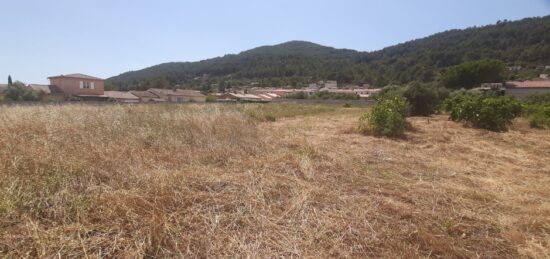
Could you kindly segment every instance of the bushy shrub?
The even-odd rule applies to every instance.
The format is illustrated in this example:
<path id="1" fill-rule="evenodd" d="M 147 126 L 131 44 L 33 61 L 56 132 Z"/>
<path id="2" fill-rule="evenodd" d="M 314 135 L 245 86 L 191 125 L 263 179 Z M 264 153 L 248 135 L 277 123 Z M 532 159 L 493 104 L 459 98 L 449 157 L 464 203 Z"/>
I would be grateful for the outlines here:
<path id="1" fill-rule="evenodd" d="M 550 105 L 550 93 L 545 93 L 547 94 L 538 94 L 532 95 L 527 97 L 526 102 L 526 103 L 531 104 L 539 104 Z"/>
<path id="2" fill-rule="evenodd" d="M 450 113 L 450 119 L 454 121 L 468 123 L 475 127 L 496 131 L 501 131 L 506 130 L 511 123 L 513 119 L 521 115 L 522 111 L 522 104 L 518 101 L 510 97 L 491 97 L 469 91 L 461 91 L 452 95 L 444 102 L 444 110 Z"/>
<path id="3" fill-rule="evenodd" d="M 334 100 L 356 100 L 360 98 L 360 96 L 354 93 L 334 93 L 326 91 L 320 91 L 311 96 L 312 99 L 321 99 L 325 100 L 329 99 Z"/>
<path id="4" fill-rule="evenodd" d="M 442 105 L 442 109 L 450 114 L 450 119 L 454 121 L 459 121 L 465 115 L 463 115 L 466 111 L 459 108 L 464 106 L 464 103 L 468 100 L 479 98 L 483 97 L 480 92 L 476 91 L 467 90 L 461 89 L 451 93 L 448 98 L 444 101 Z"/>
<path id="5" fill-rule="evenodd" d="M 407 87 L 403 95 L 409 103 L 411 107 L 411 115 L 418 116 L 427 116 L 436 113 L 441 102 L 447 98 L 449 94 L 448 90 L 440 87 L 423 84 L 418 84 Z"/>
<path id="6" fill-rule="evenodd" d="M 364 133 L 372 133 L 376 135 L 380 135 L 392 137 L 403 136 L 406 129 L 410 127 L 410 126 L 406 119 L 409 112 L 409 105 L 405 98 L 397 96 L 393 98 L 380 100 L 372 109 L 370 112 L 366 113 L 360 118 L 359 125 L 359 130 Z"/>
<path id="7" fill-rule="evenodd" d="M 536 128 L 550 128 L 550 106 L 545 106 L 547 107 L 543 107 L 536 112 L 531 114 L 528 116 L 529 124 L 531 127 Z"/>
<path id="8" fill-rule="evenodd" d="M 11 100 L 14 101 L 41 101 L 44 95 L 44 92 L 40 91 L 36 91 L 30 88 L 23 85 L 17 84 L 10 86 L 6 89 L 4 93 L 6 98 Z"/>
<path id="9" fill-rule="evenodd" d="M 546 103 L 546 100 L 542 99 L 535 100 L 533 99 L 528 99 L 524 109 L 524 116 L 528 119 L 530 127 L 537 128 L 550 128 L 550 101 Z"/>
<path id="10" fill-rule="evenodd" d="M 442 101 L 448 97 L 449 93 L 448 89 L 436 85 L 428 84 L 422 84 L 414 83 L 408 86 L 390 86 L 384 87 L 378 96 L 376 100 L 391 99 L 400 96 L 405 97 L 411 108 L 410 115 L 417 116 L 427 116 L 436 113 Z"/>
<path id="11" fill-rule="evenodd" d="M 391 85 L 390 86 L 386 86 L 382 88 L 382 89 L 376 97 L 376 100 L 381 101 L 379 100 L 387 99 L 391 99 L 397 97 L 403 97 L 405 92 L 408 90 L 408 86 Z"/>

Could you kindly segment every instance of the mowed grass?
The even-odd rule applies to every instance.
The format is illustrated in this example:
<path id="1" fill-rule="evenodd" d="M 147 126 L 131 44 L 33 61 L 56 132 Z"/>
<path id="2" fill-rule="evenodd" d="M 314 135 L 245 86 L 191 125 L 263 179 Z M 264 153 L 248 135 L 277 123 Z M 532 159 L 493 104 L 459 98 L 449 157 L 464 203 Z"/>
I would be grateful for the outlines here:
<path id="1" fill-rule="evenodd" d="M 354 134 L 359 116 L 365 109 L 304 105 L 245 105 L 118 105 L 98 106 L 76 105 L 23 107 L 0 107 L 0 255 L 8 257 L 251 257 L 305 257 L 316 258 L 339 257 L 384 257 L 389 258 L 434 257 L 457 258 L 480 257 L 507 258 L 544 258 L 550 255 L 550 136 L 548 131 L 531 129 L 521 120 L 507 133 L 497 133 L 465 128 L 440 116 L 410 119 L 415 129 L 406 139 L 394 140 Z"/>

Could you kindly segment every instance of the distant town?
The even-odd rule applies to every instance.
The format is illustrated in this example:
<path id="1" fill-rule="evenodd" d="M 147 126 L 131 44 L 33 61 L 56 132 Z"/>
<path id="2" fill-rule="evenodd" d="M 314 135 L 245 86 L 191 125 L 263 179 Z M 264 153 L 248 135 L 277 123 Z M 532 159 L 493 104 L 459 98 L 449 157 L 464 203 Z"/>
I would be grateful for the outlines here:
<path id="1" fill-rule="evenodd" d="M 105 79 L 78 73 L 48 77 L 50 84 L 46 85 L 40 84 L 24 84 L 20 82 L 0 84 L 0 100 L 9 99 L 13 101 L 41 101 L 52 102 L 75 101 L 107 101 L 123 103 L 160 103 L 164 102 L 179 103 L 194 102 L 198 103 L 205 102 L 249 102 L 266 103 L 278 98 L 297 99 L 306 99 L 315 96 L 324 96 L 323 99 L 370 99 L 376 96 L 383 88 L 373 88 L 369 85 L 339 85 L 337 81 L 329 80 L 312 83 L 307 87 L 301 88 L 282 87 L 276 88 L 264 88 L 252 86 L 227 88 L 224 92 L 216 92 L 208 93 L 195 90 L 181 89 L 179 85 L 169 89 L 152 88 L 141 91 L 105 91 Z M 508 81 L 504 83 L 485 83 L 480 85 L 479 89 L 483 91 L 500 91 L 504 94 L 522 99 L 530 95 L 550 93 L 550 81 L 547 74 L 541 74 L 538 78 L 522 81 Z M 9 92 L 10 86 L 17 87 L 21 93 L 17 93 L 15 97 L 11 97 Z M 39 96 L 39 98 L 25 98 L 29 93 L 33 96 Z"/>
<path id="2" fill-rule="evenodd" d="M 186 90 L 176 86 L 170 89 L 151 88 L 144 91 L 106 91 L 104 79 L 84 74 L 68 74 L 48 77 L 50 84 L 46 85 L 38 84 L 25 84 L 18 82 L 10 85 L 18 87 L 26 91 L 31 91 L 40 95 L 40 100 L 60 102 L 65 101 L 110 101 L 124 103 L 133 103 L 170 102 L 174 103 L 197 102 L 255 102 L 262 103 L 269 102 L 276 98 L 307 98 L 319 93 L 328 93 L 340 96 L 345 96 L 349 99 L 367 99 L 377 95 L 381 88 L 373 88 L 368 85 L 348 85 L 339 87 L 337 81 L 321 81 L 311 84 L 306 88 L 290 88 L 286 87 L 276 88 L 244 87 L 229 88 L 224 92 L 205 93 L 197 90 Z M 10 83 L 0 85 L 0 96 L 7 97 Z"/>

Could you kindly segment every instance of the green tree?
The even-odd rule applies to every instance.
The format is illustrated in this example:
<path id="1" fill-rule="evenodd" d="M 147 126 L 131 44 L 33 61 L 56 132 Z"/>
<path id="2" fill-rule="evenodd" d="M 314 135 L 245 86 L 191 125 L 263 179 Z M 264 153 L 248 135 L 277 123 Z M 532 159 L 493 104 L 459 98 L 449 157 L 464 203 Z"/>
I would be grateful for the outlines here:
<path id="1" fill-rule="evenodd" d="M 8 86 L 14 85 L 13 84 L 12 79 L 10 74 L 8 77 Z"/>
<path id="2" fill-rule="evenodd" d="M 44 95 L 44 92 L 40 91 L 36 91 L 30 88 L 25 86 L 23 83 L 16 81 L 15 83 L 9 86 L 5 92 L 5 95 L 7 99 L 9 99 L 13 101 L 41 101 Z"/>
<path id="3" fill-rule="evenodd" d="M 499 82 L 503 81 L 503 75 L 505 67 L 504 63 L 498 60 L 483 59 L 483 60 L 466 62 L 449 68 L 442 76 L 442 83 L 447 87 L 455 89 L 465 88 L 470 89 L 478 86 L 482 83 Z"/>
<path id="4" fill-rule="evenodd" d="M 437 87 L 424 84 L 411 84 L 406 90 L 403 95 L 407 100 L 410 104 L 411 108 L 411 114 L 417 116 L 428 116 L 435 113 L 437 111 L 437 107 L 440 103 L 447 95 L 446 91 Z"/>

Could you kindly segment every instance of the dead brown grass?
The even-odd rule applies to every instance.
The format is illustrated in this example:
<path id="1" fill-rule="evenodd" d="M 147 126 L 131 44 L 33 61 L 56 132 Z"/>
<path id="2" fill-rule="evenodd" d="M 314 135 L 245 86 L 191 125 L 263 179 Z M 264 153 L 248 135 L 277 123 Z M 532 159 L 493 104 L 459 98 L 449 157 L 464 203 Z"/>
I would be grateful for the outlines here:
<path id="1" fill-rule="evenodd" d="M 0 108 L 0 253 L 7 257 L 303 257 L 317 258 L 338 257 L 374 257 L 397 258 L 432 257 L 457 258 L 547 258 L 550 254 L 550 136 L 548 131 L 531 129 L 520 120 L 509 133 L 496 133 L 466 128 L 440 117 L 410 119 L 416 130 L 409 133 L 406 140 L 394 140 L 360 135 L 353 132 L 362 109 L 309 109 L 310 116 L 298 116 L 301 108 L 273 106 L 138 106 L 111 106 L 99 107 L 71 105 L 67 106 Z M 276 118 L 276 122 L 261 122 L 266 114 Z"/>

